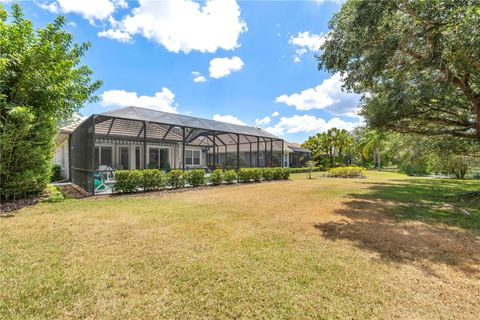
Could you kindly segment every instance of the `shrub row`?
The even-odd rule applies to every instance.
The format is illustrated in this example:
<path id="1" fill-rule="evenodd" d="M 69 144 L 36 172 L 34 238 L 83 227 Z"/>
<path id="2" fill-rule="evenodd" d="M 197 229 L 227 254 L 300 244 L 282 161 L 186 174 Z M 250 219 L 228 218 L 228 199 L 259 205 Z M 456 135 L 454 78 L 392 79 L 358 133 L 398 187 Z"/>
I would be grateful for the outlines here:
<path id="1" fill-rule="evenodd" d="M 340 167 L 332 168 L 327 171 L 327 176 L 331 177 L 352 178 L 358 178 L 363 177 L 365 176 L 365 172 L 364 168 L 356 166 L 347 166 L 345 167 Z"/>
<path id="2" fill-rule="evenodd" d="M 308 173 L 310 170 L 310 168 L 302 167 L 300 168 L 290 168 L 290 173 Z M 314 167 L 316 168 L 312 168 L 312 172 L 324 171 L 325 170 L 321 167 Z"/>
<path id="3" fill-rule="evenodd" d="M 114 192 L 127 193 L 135 192 L 143 190 L 147 191 L 158 190 L 168 187 L 175 188 L 179 188 L 183 187 L 187 184 L 194 187 L 204 185 L 207 181 L 204 170 L 189 170 L 184 172 L 181 170 L 172 170 L 166 174 L 162 171 L 155 169 L 148 169 L 144 170 L 119 170 L 115 172 L 115 179 Z M 290 173 L 290 168 L 241 168 L 238 173 L 234 170 L 227 170 L 217 169 L 212 172 L 208 180 L 213 185 L 219 185 L 223 183 L 245 182 L 259 182 L 262 180 L 288 180 Z"/>

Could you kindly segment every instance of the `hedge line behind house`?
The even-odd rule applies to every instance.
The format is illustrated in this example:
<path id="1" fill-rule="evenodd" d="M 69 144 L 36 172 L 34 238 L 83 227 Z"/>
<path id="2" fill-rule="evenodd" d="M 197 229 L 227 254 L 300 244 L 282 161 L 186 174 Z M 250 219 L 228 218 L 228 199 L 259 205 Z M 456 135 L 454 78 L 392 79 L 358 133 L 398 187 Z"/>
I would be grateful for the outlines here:
<path id="1" fill-rule="evenodd" d="M 219 169 L 215 170 L 207 177 L 204 170 L 199 169 L 183 171 L 181 170 L 172 170 L 166 173 L 157 169 L 135 170 L 119 170 L 115 172 L 115 179 L 114 192 L 125 193 L 129 193 L 143 191 L 160 190 L 166 188 L 180 188 L 188 185 L 195 187 L 209 183 L 213 185 L 228 184 L 236 182 L 248 183 L 249 182 L 259 182 L 263 180 L 285 180 L 289 179 L 290 173 L 290 168 L 241 168 L 238 173 L 234 170 L 225 170 Z"/>

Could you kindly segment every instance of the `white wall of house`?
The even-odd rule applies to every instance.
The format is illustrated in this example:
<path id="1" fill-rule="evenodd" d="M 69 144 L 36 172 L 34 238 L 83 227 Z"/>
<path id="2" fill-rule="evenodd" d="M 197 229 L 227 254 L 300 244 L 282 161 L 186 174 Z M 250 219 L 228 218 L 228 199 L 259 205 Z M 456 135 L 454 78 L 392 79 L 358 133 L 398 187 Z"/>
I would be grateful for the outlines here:
<path id="1" fill-rule="evenodd" d="M 67 179 L 69 178 L 69 164 L 68 151 L 69 153 L 68 146 L 68 140 L 69 139 L 58 142 L 55 147 L 53 161 L 54 165 L 58 165 L 61 166 L 61 170 L 62 178 Z"/>

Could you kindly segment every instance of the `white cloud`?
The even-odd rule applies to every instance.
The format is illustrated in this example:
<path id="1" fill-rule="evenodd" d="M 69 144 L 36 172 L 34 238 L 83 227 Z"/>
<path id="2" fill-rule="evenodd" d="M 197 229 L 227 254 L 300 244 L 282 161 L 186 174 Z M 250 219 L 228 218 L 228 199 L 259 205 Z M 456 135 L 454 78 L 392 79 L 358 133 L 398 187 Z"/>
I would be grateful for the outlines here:
<path id="1" fill-rule="evenodd" d="M 235 71 L 240 71 L 244 64 L 242 60 L 237 56 L 230 58 L 215 58 L 210 61 L 209 71 L 210 77 L 215 78 L 220 78 L 228 75 Z"/>
<path id="2" fill-rule="evenodd" d="M 245 125 L 245 123 L 238 118 L 232 115 L 224 115 L 216 114 L 213 116 L 213 120 L 224 122 L 241 125 Z"/>
<path id="3" fill-rule="evenodd" d="M 306 89 L 300 92 L 289 95 L 284 94 L 276 98 L 276 103 L 284 103 L 290 106 L 294 106 L 298 110 L 323 109 L 335 115 L 357 116 L 361 95 L 342 91 L 342 79 L 339 73 L 335 73 L 331 78 L 325 80 L 319 85 L 313 88 Z"/>
<path id="4" fill-rule="evenodd" d="M 111 90 L 103 92 L 101 96 L 101 104 L 104 106 L 118 106 L 122 107 L 129 106 L 134 106 L 147 108 L 162 111 L 176 113 L 176 104 L 174 100 L 175 95 L 167 88 L 163 87 L 161 91 L 157 92 L 152 96 L 140 96 L 135 92 L 130 92 L 123 90 Z"/>
<path id="5" fill-rule="evenodd" d="M 327 121 L 321 118 L 316 117 L 311 115 L 295 115 L 291 117 L 282 117 L 279 123 L 272 127 L 269 127 L 265 129 L 273 134 L 278 135 L 282 135 L 286 133 L 294 133 L 305 132 L 309 133 L 324 132 L 332 128 L 337 128 L 341 129 L 352 130 L 357 126 L 361 124 L 360 122 L 351 122 L 345 121 L 337 117 L 335 117 Z"/>
<path id="6" fill-rule="evenodd" d="M 202 75 L 196 77 L 192 80 L 197 83 L 206 82 L 206 78 Z"/>
<path id="7" fill-rule="evenodd" d="M 93 23 L 94 20 L 104 20 L 111 16 L 117 7 L 125 8 L 126 4 L 125 0 L 80 0 L 57 0 L 53 1 L 40 2 L 39 6 L 44 9 L 54 13 L 76 13 Z"/>
<path id="8" fill-rule="evenodd" d="M 130 35 L 140 34 L 146 38 L 162 45 L 169 51 L 177 53 L 181 51 L 185 53 L 195 50 L 202 52 L 214 52 L 218 49 L 231 50 L 237 48 L 239 35 L 247 30 L 246 23 L 240 18 L 240 8 L 235 0 L 209 0 L 204 3 L 200 3 L 189 0 L 173 0 L 155 1 L 139 0 L 139 6 L 133 9 L 132 12 L 112 27 Z"/>
<path id="9" fill-rule="evenodd" d="M 206 82 L 206 78 L 199 72 L 197 71 L 192 71 L 191 73 L 194 78 L 193 81 L 196 83 Z"/>
<path id="10" fill-rule="evenodd" d="M 275 117 L 279 116 L 279 112 L 278 111 L 274 111 L 276 112 L 273 112 L 271 116 L 274 117 Z"/>
<path id="11" fill-rule="evenodd" d="M 271 118 L 268 116 L 263 117 L 265 118 L 259 119 L 257 118 L 255 121 L 256 124 L 259 125 L 265 125 L 270 123 L 271 122 Z"/>
<path id="12" fill-rule="evenodd" d="M 96 34 L 100 37 L 104 37 L 117 40 L 121 42 L 128 43 L 132 41 L 132 40 L 131 36 L 127 33 L 117 30 L 110 29 L 108 30 L 99 32 Z"/>
<path id="13" fill-rule="evenodd" d="M 297 48 L 295 52 L 294 58 L 294 62 L 298 62 L 301 61 L 301 57 L 308 52 L 316 53 L 324 42 L 325 40 L 325 35 L 321 34 L 319 35 L 315 34 L 311 34 L 307 31 L 305 32 L 299 32 L 296 37 L 290 36 L 289 43 Z"/>

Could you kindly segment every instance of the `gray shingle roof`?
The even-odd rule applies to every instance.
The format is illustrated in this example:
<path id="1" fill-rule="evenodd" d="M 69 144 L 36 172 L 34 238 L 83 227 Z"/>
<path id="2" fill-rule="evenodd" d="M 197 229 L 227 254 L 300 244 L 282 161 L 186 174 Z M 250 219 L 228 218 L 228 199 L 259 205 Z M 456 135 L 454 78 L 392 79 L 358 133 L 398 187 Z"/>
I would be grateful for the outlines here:
<path id="1" fill-rule="evenodd" d="M 281 140 L 280 138 L 262 129 L 248 126 L 233 124 L 212 120 L 183 115 L 143 108 L 130 106 L 128 107 L 116 109 L 102 113 L 99 115 L 128 119 L 144 121 L 162 124 L 182 126 L 199 129 L 212 130 L 219 132 L 236 133 L 244 135 L 264 137 Z"/>

